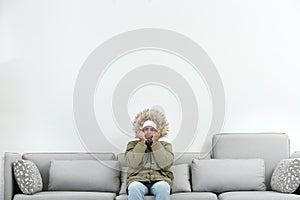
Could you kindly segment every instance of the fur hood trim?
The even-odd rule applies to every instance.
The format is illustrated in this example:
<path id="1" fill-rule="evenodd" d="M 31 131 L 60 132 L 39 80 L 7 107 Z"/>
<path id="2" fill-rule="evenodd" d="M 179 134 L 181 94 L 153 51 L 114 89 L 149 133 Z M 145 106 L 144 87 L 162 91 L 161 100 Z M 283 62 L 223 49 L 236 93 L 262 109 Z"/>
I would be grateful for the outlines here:
<path id="1" fill-rule="evenodd" d="M 157 131 L 158 129 L 161 133 L 162 137 L 167 135 L 169 130 L 168 123 L 166 120 L 165 116 L 162 112 L 152 109 L 147 109 L 137 114 L 133 123 L 133 129 L 136 135 L 140 129 L 142 129 L 143 124 L 148 120 L 150 120 L 154 122 L 157 126 Z"/>

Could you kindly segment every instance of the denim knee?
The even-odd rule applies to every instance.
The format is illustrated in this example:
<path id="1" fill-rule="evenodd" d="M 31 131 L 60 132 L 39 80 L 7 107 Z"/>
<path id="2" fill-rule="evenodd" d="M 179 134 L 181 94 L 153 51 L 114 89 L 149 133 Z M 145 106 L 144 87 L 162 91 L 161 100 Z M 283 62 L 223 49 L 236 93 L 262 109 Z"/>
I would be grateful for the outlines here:
<path id="1" fill-rule="evenodd" d="M 133 181 L 135 182 L 130 183 L 128 187 L 128 194 L 132 192 L 133 193 L 142 193 L 143 195 L 144 191 L 144 187 L 146 187 L 141 183 L 137 181 Z"/>
<path id="2" fill-rule="evenodd" d="M 158 193 L 165 193 L 169 194 L 170 192 L 170 186 L 167 182 L 163 181 L 160 181 L 156 183 L 152 186 L 154 186 L 154 190 Z"/>

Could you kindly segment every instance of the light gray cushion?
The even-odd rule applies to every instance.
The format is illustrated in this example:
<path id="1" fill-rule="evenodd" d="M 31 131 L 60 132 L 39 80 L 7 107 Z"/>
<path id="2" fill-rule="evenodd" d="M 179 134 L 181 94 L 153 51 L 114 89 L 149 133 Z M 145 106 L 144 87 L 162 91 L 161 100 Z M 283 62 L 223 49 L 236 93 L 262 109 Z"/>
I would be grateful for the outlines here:
<path id="1" fill-rule="evenodd" d="M 171 195 L 171 199 L 174 200 L 218 200 L 218 198 L 216 194 L 209 192 L 191 192 L 189 193 L 176 193 Z"/>
<path id="2" fill-rule="evenodd" d="M 285 193 L 292 193 L 296 191 L 300 184 L 300 158 L 295 158 L 291 159 L 285 159 L 279 162 L 274 171 L 271 180 L 271 186 L 272 190 Z"/>
<path id="3" fill-rule="evenodd" d="M 120 195 L 116 197 L 116 200 L 128 200 L 128 195 L 124 194 L 122 195 Z M 152 195 L 146 195 L 144 198 L 144 200 L 155 200 L 155 197 Z"/>
<path id="4" fill-rule="evenodd" d="M 235 192 L 226 192 L 219 195 L 219 200 L 300 200 L 300 195 L 290 194 L 281 193 L 273 191 L 237 191 Z"/>
<path id="5" fill-rule="evenodd" d="M 118 161 L 82 160 L 53 160 L 50 165 L 49 176 L 49 190 L 53 190 L 62 191 L 62 190 L 69 191 L 87 191 L 110 192 L 119 192 L 120 180 L 120 165 Z"/>
<path id="6" fill-rule="evenodd" d="M 261 159 L 218 159 L 202 160 L 194 159 L 192 165 L 192 187 L 193 191 L 208 191 L 212 192 L 219 193 L 227 191 L 250 190 L 266 190 L 265 181 L 265 172 L 264 161 Z"/>
<path id="7" fill-rule="evenodd" d="M 121 195 L 122 194 L 127 194 L 126 189 L 126 185 L 127 175 L 128 167 L 122 167 L 121 176 L 121 186 L 119 194 Z"/>
<path id="8" fill-rule="evenodd" d="M 43 192 L 40 192 L 33 195 L 28 195 L 18 194 L 14 196 L 13 200 L 114 200 L 116 196 L 116 194 L 115 193 L 101 192 L 86 192 L 68 191 L 47 191 Z"/>
<path id="9" fill-rule="evenodd" d="M 174 180 L 172 188 L 172 193 L 185 192 L 191 192 L 190 178 L 189 165 L 187 164 L 181 164 L 179 165 L 173 165 L 171 168 L 172 171 L 174 176 Z"/>
<path id="10" fill-rule="evenodd" d="M 23 193 L 28 195 L 31 194 L 38 193 L 36 192 L 42 191 L 43 185 L 41 176 L 39 171 L 36 165 L 31 161 L 27 160 L 20 159 L 13 162 L 13 168 L 15 179 L 20 189 Z"/>

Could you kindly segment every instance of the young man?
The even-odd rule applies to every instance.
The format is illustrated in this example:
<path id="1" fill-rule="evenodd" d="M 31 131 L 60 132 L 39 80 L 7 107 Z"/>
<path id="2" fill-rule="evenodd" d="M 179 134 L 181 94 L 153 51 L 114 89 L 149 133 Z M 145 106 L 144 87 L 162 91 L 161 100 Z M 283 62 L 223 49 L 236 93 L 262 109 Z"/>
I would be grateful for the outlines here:
<path id="1" fill-rule="evenodd" d="M 159 139 L 168 133 L 168 125 L 164 116 L 161 112 L 147 109 L 137 115 L 133 124 L 137 139 L 128 143 L 125 155 L 125 159 L 129 169 L 128 168 L 127 184 L 128 200 L 143 200 L 145 195 L 150 194 L 155 196 L 156 200 L 169 200 L 171 187 L 173 183 L 173 174 L 170 168 L 173 163 L 174 156 L 172 152 L 172 146 L 169 142 L 159 141 Z"/>

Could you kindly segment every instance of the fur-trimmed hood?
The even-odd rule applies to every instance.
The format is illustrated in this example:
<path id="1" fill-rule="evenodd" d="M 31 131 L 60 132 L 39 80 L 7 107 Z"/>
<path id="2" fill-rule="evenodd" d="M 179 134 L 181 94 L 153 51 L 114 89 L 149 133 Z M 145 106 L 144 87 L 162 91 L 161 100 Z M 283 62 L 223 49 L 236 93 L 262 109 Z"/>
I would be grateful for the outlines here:
<path id="1" fill-rule="evenodd" d="M 133 129 L 136 134 L 142 127 L 145 121 L 150 120 L 154 122 L 157 126 L 157 128 L 161 133 L 162 136 L 166 136 L 167 135 L 169 130 L 168 123 L 166 120 L 165 116 L 162 112 L 152 109 L 147 109 L 137 114 L 133 123 Z"/>

